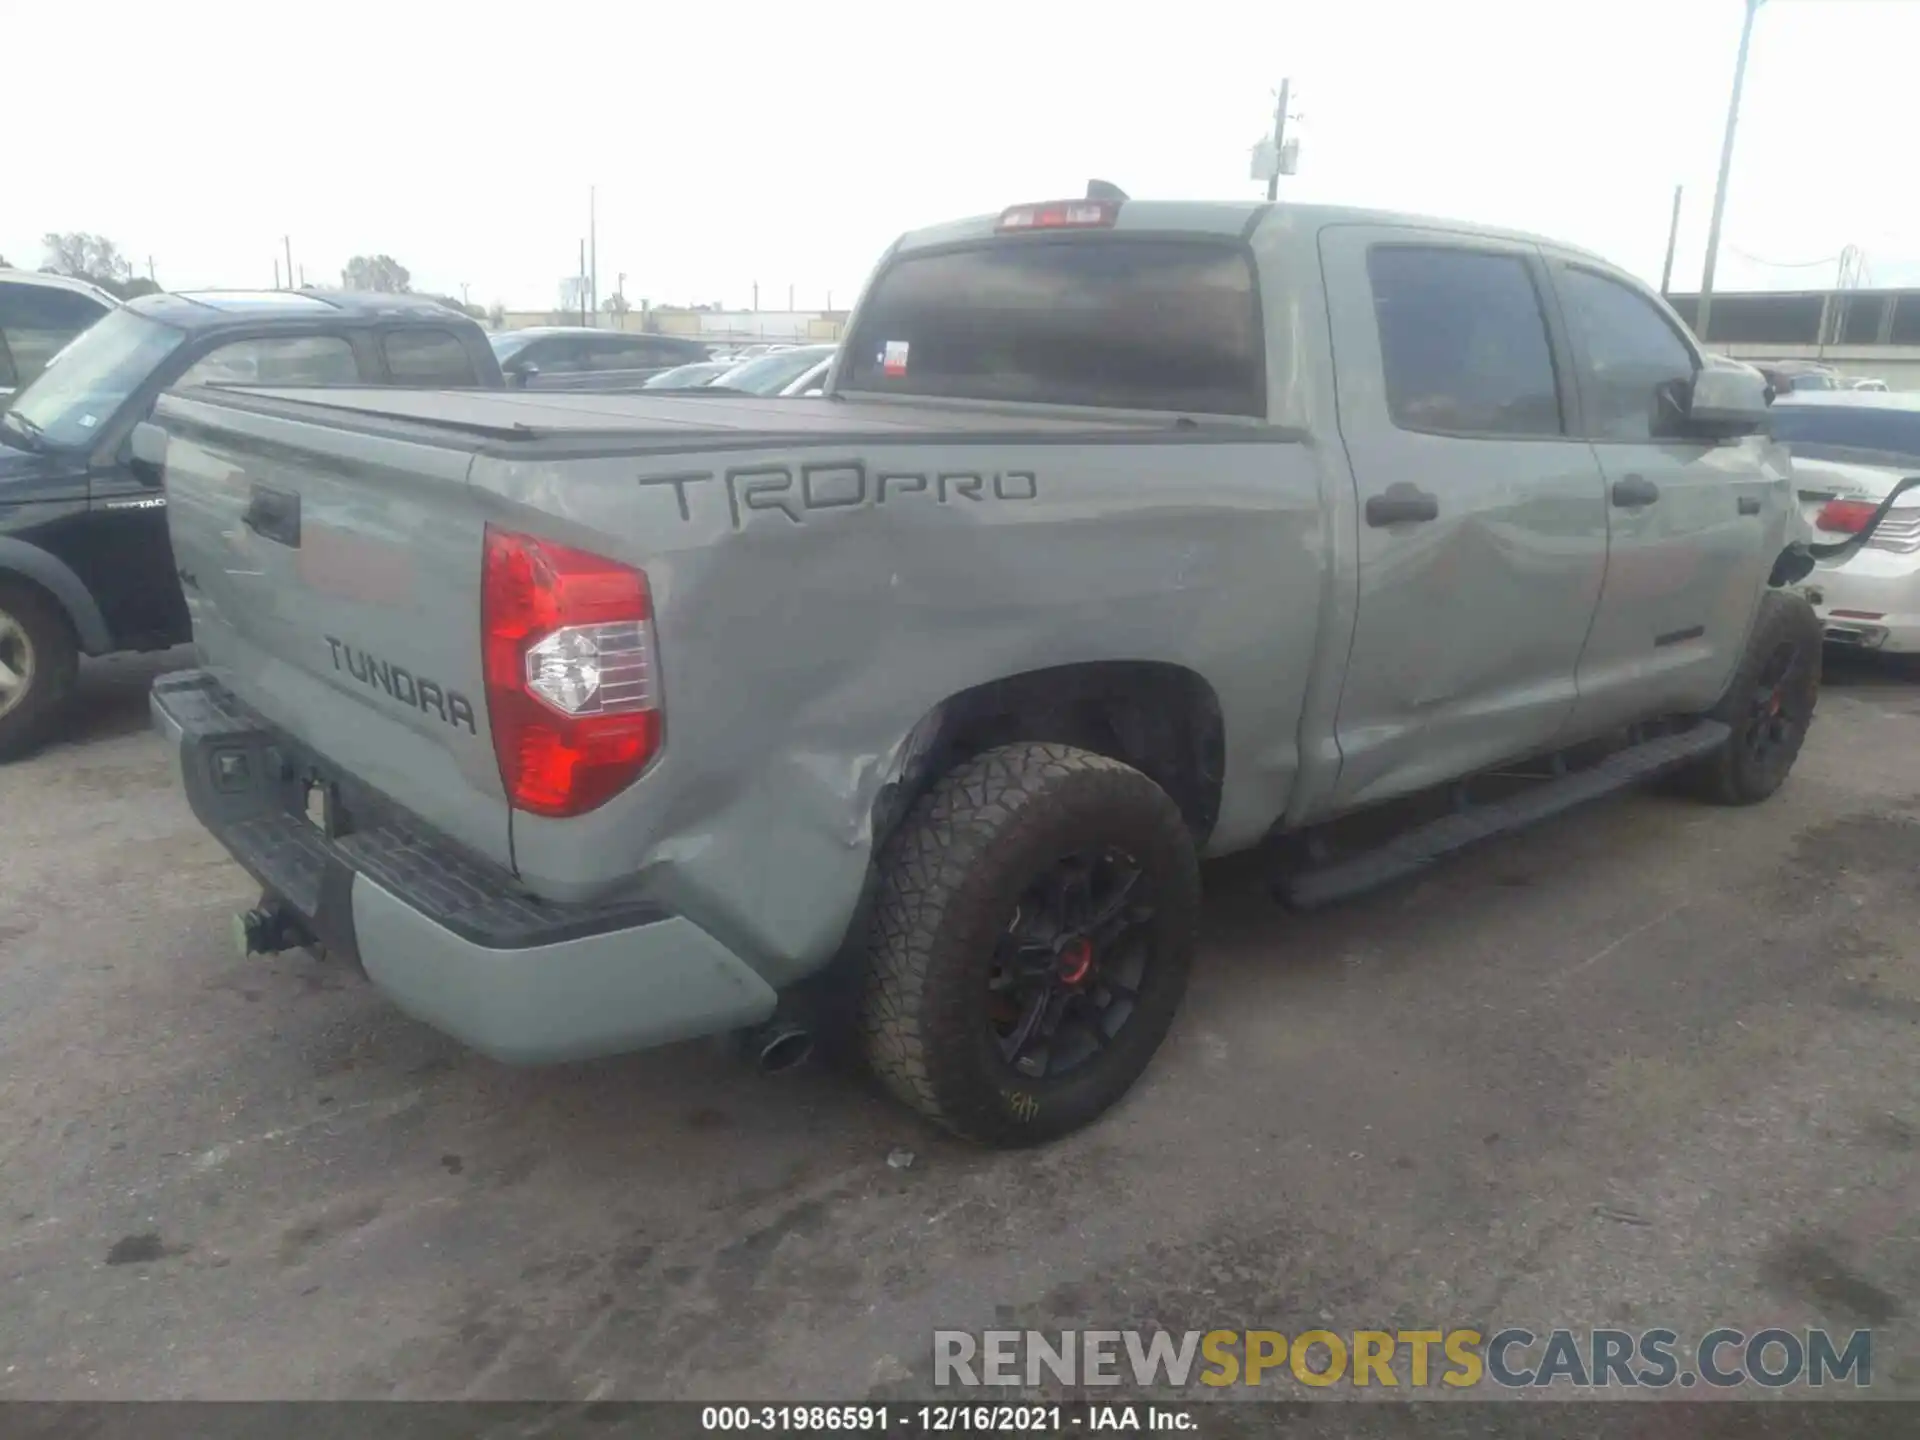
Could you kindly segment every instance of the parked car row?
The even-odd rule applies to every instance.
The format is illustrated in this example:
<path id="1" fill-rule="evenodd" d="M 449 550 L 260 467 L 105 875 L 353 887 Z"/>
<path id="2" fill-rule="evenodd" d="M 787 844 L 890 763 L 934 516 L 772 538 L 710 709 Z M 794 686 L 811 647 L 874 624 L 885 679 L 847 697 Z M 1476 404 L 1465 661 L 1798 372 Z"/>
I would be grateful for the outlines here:
<path id="1" fill-rule="evenodd" d="M 757 344 L 721 351 L 689 337 L 553 326 L 524 328 L 496 333 L 488 337 L 511 388 L 600 392 L 651 389 L 711 388 L 760 395 L 779 395 L 815 369 L 833 353 L 833 345 Z"/>
<path id="2" fill-rule="evenodd" d="M 1749 362 L 1762 373 L 1777 395 L 1803 392 L 1852 391 L 1888 392 L 1889 388 L 1885 381 L 1878 378 L 1846 375 L 1833 366 L 1817 361 L 1793 360 L 1761 360 Z"/>
<path id="3" fill-rule="evenodd" d="M 527 328 L 496 333 L 488 338 L 511 387 L 541 390 L 599 391 L 635 389 L 667 369 L 709 359 L 709 348 L 695 340 L 672 336 L 560 326 Z"/>
<path id="4" fill-rule="evenodd" d="M 688 365 L 653 377 L 644 387 L 651 390 L 699 390 L 773 397 L 818 393 L 837 347 L 831 343 L 780 348 L 730 365 L 717 360 Z"/>
<path id="5" fill-rule="evenodd" d="M 484 331 L 472 320 L 428 299 L 380 294 L 278 291 L 157 294 L 117 305 L 71 340 L 0 415 L 0 761 L 29 749 L 57 725 L 70 699 L 79 656 L 167 648 L 191 638 L 186 594 L 200 579 L 176 568 L 167 532 L 167 496 L 159 469 L 136 456 L 130 436 L 164 389 L 205 385 L 502 388 L 504 379 Z M 298 535 L 299 523 L 263 498 L 244 518 L 248 534 L 270 542 Z"/>

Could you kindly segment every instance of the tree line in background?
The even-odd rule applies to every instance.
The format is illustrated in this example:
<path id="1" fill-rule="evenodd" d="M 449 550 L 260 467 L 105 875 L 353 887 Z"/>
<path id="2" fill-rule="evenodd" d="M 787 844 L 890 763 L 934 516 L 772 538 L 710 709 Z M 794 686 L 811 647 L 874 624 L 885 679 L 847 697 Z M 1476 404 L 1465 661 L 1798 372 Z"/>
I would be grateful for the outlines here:
<path id="1" fill-rule="evenodd" d="M 132 263 L 109 237 L 85 232 L 47 232 L 43 237 L 45 257 L 41 272 L 85 280 L 124 300 L 159 292 L 162 288 L 153 277 L 136 275 Z M 388 254 L 354 255 L 341 274 L 341 288 L 352 291 L 411 294 L 411 272 Z M 478 320 L 501 324 L 502 308 L 496 304 L 492 312 L 450 296 L 426 293 L 422 296 Z M 0 269 L 10 268 L 10 261 L 0 255 Z"/>
<path id="2" fill-rule="evenodd" d="M 161 287 L 150 277 L 136 275 L 131 262 L 109 238 L 84 232 L 50 233 L 43 235 L 45 259 L 40 271 L 85 280 L 123 300 L 158 292 Z M 6 267 L 7 261 L 0 256 L 0 268 Z"/>
<path id="3" fill-rule="evenodd" d="M 389 254 L 380 254 L 358 255 L 350 259 L 342 273 L 342 288 L 351 291 L 402 294 L 411 294 L 411 272 Z M 422 296 L 482 322 L 490 319 L 490 311 L 448 295 L 426 294 Z"/>

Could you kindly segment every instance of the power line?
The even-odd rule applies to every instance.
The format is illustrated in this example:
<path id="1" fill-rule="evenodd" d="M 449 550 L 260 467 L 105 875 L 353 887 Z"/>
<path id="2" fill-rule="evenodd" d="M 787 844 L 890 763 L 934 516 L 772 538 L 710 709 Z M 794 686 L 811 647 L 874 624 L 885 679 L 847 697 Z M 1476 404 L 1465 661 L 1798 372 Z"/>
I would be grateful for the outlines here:
<path id="1" fill-rule="evenodd" d="M 1770 268 L 1783 269 L 1808 269 L 1836 264 L 1843 258 L 1844 252 L 1814 260 L 1799 262 L 1782 262 L 1770 260 L 1751 254 L 1728 242 L 1726 248 L 1743 259 L 1755 264 Z"/>

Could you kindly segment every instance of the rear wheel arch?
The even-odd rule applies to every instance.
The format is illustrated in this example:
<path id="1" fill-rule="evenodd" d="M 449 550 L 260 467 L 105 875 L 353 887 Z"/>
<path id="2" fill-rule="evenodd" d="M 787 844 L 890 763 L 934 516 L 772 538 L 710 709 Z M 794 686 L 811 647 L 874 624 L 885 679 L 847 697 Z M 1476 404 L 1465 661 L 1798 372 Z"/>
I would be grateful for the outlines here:
<path id="1" fill-rule="evenodd" d="M 1217 693 L 1201 675 L 1182 666 L 1160 661 L 1099 661 L 1048 667 L 1003 677 L 949 696 L 925 715 L 910 734 L 899 776 L 876 799 L 872 840 L 876 854 L 921 796 L 955 767 L 996 747 L 1023 742 L 1063 744 L 1121 761 L 1148 776 L 1175 800 L 1198 845 L 1203 845 L 1218 818 L 1224 775 L 1224 723 Z"/>
<path id="2" fill-rule="evenodd" d="M 104 617 L 83 580 L 57 556 L 24 541 L 0 536 L 0 584 L 25 585 L 43 594 L 67 619 L 81 652 L 88 655 L 106 654 L 116 649 Z"/>

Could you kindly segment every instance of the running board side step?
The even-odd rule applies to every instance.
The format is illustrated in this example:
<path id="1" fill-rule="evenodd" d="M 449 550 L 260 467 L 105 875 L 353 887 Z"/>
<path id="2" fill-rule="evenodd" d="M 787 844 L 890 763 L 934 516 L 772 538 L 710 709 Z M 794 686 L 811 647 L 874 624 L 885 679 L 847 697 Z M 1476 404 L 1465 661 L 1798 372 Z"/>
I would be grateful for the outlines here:
<path id="1" fill-rule="evenodd" d="M 1704 720 L 1682 733 L 1665 736 L 1620 749 L 1591 767 L 1566 773 L 1500 800 L 1474 806 L 1404 832 L 1383 846 L 1344 860 L 1283 875 L 1275 884 L 1276 897 L 1291 908 L 1310 911 L 1417 873 L 1431 863 L 1493 836 L 1516 832 L 1585 803 L 1629 787 L 1710 753 L 1731 736 L 1727 724 Z"/>

